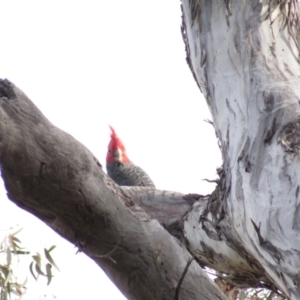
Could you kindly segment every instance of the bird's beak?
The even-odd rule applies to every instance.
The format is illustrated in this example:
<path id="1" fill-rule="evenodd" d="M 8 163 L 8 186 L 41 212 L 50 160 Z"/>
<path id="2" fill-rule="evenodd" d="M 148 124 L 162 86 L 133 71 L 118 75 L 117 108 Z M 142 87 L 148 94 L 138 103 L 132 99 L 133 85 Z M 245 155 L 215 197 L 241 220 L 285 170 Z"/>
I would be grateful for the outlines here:
<path id="1" fill-rule="evenodd" d="M 118 148 L 117 148 L 115 152 L 114 153 L 114 158 L 116 162 L 121 163 L 122 163 L 122 150 Z"/>

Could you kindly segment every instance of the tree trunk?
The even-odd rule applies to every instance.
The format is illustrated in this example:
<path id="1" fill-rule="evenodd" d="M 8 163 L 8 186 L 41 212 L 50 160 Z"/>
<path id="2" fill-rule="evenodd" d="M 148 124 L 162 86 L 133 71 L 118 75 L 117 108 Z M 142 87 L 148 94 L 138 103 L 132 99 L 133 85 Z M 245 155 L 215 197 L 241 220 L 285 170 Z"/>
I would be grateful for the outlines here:
<path id="1" fill-rule="evenodd" d="M 297 180 L 299 165 L 300 124 L 299 111 L 300 80 L 299 53 L 299 4 L 295 1 L 238 1 L 182 0 L 183 16 L 182 30 L 187 52 L 187 61 L 198 85 L 204 94 L 211 109 L 224 160 L 223 168 L 219 169 L 219 180 L 216 190 L 209 196 L 188 195 L 137 187 L 119 187 L 105 175 L 99 162 L 83 145 L 51 124 L 22 92 L 6 80 L 0 82 L 0 153 L 1 173 L 10 199 L 22 208 L 37 216 L 62 236 L 70 241 L 97 263 L 129 299 L 225 299 L 224 295 L 202 270 L 201 266 L 208 266 L 216 270 L 223 281 L 238 287 L 267 287 L 292 299 L 300 299 L 299 255 L 300 251 L 298 195 L 299 187 Z"/>
<path id="2" fill-rule="evenodd" d="M 300 87 L 299 47 L 300 43 L 299 1 L 237 1 L 183 0 L 184 23 L 183 31 L 187 52 L 187 60 L 197 82 L 205 96 L 212 113 L 215 127 L 221 146 L 224 163 L 224 167 L 219 207 L 211 207 L 209 211 L 193 211 L 185 225 L 191 250 L 204 256 L 209 246 L 211 258 L 207 258 L 212 265 L 216 265 L 219 259 L 219 270 L 229 274 L 228 279 L 245 284 L 252 281 L 252 285 L 274 285 L 292 299 L 300 299 L 300 280 L 299 189 L 300 163 L 299 159 L 300 125 L 299 113 Z M 196 225 L 198 221 L 202 215 L 202 230 L 197 230 L 197 238 L 192 225 L 192 217 Z M 199 251 L 199 243 L 203 245 Z"/>

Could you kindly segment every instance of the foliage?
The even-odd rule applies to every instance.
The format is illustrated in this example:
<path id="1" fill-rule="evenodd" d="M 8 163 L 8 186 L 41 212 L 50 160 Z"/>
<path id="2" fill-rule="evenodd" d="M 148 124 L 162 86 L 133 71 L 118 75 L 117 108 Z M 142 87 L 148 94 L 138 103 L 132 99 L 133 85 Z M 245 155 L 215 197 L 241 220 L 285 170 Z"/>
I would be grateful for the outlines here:
<path id="1" fill-rule="evenodd" d="M 22 229 L 21 229 L 13 233 L 8 233 L 0 243 L 0 299 L 3 300 L 11 299 L 11 295 L 16 295 L 19 300 L 26 291 L 27 276 L 22 282 L 17 276 L 16 271 L 21 257 L 28 256 L 32 253 L 24 247 L 21 246 L 21 242 L 17 235 Z M 52 279 L 52 266 L 59 270 L 50 254 L 50 252 L 57 246 L 52 246 L 48 249 L 44 249 L 44 259 L 38 251 L 35 255 L 32 255 L 32 260 L 29 267 L 32 276 L 37 280 L 40 275 L 47 277 L 47 284 L 49 285 Z"/>

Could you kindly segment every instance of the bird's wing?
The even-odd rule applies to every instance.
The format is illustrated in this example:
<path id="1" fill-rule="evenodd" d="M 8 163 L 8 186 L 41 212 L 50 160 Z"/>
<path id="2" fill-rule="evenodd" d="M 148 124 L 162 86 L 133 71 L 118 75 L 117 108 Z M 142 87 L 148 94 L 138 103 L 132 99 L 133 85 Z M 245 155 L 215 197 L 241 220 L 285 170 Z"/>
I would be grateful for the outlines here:
<path id="1" fill-rule="evenodd" d="M 153 182 L 145 171 L 141 168 L 137 166 L 136 167 L 136 172 L 138 176 L 140 179 L 141 184 L 139 185 L 143 186 L 156 188 L 155 187 L 155 186 Z"/>

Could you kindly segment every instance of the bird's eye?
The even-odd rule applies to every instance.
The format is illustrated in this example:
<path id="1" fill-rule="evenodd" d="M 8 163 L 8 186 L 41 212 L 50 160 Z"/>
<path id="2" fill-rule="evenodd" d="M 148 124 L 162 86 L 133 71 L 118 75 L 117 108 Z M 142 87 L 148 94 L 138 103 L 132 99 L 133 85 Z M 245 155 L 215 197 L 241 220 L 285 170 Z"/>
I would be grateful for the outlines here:
<path id="1" fill-rule="evenodd" d="M 111 153 L 111 150 L 109 148 L 108 152 Z"/>

